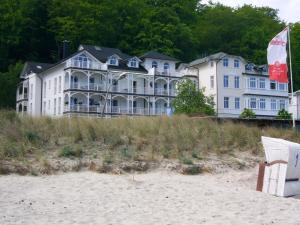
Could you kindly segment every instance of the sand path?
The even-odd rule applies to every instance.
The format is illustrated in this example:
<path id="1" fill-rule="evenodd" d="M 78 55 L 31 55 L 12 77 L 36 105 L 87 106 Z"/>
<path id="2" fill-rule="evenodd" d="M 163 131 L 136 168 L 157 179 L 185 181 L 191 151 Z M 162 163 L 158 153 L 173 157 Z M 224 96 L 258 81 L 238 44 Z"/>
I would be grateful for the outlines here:
<path id="1" fill-rule="evenodd" d="M 183 225 L 202 224 L 225 225 L 268 224 L 285 225 L 290 224 L 295 225 L 300 223 L 300 199 L 275 197 L 254 191 L 256 170 L 241 172 L 228 172 L 227 174 L 187 176 L 161 171 L 145 174 L 135 175 L 133 180 L 133 175 L 112 175 L 89 172 L 68 173 L 59 175 L 36 177 L 11 175 L 7 176 L 0 176 L 0 224 L 5 225 L 9 224 L 14 225 L 52 225 L 56 224 L 65 225 L 69 224 L 138 225 Z"/>

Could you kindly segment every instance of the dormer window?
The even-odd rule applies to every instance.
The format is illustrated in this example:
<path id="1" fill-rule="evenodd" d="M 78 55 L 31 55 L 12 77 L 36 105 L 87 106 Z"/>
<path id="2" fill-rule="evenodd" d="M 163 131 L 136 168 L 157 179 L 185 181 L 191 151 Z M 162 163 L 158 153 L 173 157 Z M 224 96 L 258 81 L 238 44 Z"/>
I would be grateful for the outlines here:
<path id="1" fill-rule="evenodd" d="M 112 65 L 118 65 L 118 60 L 115 56 L 111 56 L 109 59 L 109 64 Z"/>
<path id="2" fill-rule="evenodd" d="M 132 58 L 132 60 L 131 58 L 128 65 L 129 67 L 138 68 L 138 62 L 136 58 Z"/>
<path id="3" fill-rule="evenodd" d="M 157 68 L 158 66 L 157 62 L 155 61 L 153 61 L 152 64 L 152 68 Z"/>

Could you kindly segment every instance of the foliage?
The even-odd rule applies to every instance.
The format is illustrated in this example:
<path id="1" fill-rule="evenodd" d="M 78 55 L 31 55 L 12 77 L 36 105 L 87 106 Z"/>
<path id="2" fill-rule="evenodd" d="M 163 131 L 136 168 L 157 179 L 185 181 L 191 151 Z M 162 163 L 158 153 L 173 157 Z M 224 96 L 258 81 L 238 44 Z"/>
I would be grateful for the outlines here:
<path id="1" fill-rule="evenodd" d="M 276 118 L 278 119 L 287 120 L 291 120 L 292 118 L 292 113 L 290 113 L 284 109 L 280 109 L 282 110 L 279 110 Z"/>
<path id="2" fill-rule="evenodd" d="M 195 84 L 191 80 L 187 79 L 179 83 L 177 89 L 178 89 L 178 93 L 177 97 L 173 100 L 172 105 L 174 107 L 176 115 L 177 114 L 195 114 L 195 113 L 203 115 L 214 115 L 215 113 L 213 106 L 213 101 L 212 97 L 206 97 L 204 94 L 204 90 L 198 90 L 198 89 Z"/>
<path id="3" fill-rule="evenodd" d="M 250 109 L 245 108 L 243 112 L 241 113 L 240 118 L 245 119 L 251 119 L 256 118 L 256 114 Z"/>
<path id="4" fill-rule="evenodd" d="M 59 47 L 64 39 L 70 41 L 71 52 L 76 50 L 80 43 L 119 48 L 125 52 L 134 55 L 139 55 L 150 50 L 156 50 L 187 62 L 201 56 L 219 51 L 242 56 L 246 59 L 258 64 L 266 63 L 266 47 L 271 38 L 281 30 L 285 25 L 278 17 L 278 10 L 266 7 L 255 7 L 251 5 L 246 5 L 236 8 L 227 7 L 223 5 L 210 3 L 202 4 L 197 0 L 114 0 L 112 5 L 112 0 L 74 0 L 70 1 L 52 0 L 1 0 L 0 9 L 0 96 L 1 100 L 0 107 L 15 107 L 15 100 L 14 95 L 17 83 L 17 66 L 20 71 L 19 62 L 34 61 L 53 63 L 60 59 Z M 293 63 L 295 82 L 295 89 L 300 89 L 300 24 L 296 23 L 291 28 Z"/>

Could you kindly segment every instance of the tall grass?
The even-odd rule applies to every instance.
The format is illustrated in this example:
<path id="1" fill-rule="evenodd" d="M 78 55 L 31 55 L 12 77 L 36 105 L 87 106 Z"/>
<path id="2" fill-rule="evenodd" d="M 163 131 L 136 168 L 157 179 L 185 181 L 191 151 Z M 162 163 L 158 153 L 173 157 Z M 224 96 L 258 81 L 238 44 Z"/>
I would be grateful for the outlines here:
<path id="1" fill-rule="evenodd" d="M 262 135 L 282 138 L 293 141 L 300 142 L 300 135 L 291 129 L 260 128 L 243 124 L 236 124 L 229 122 L 219 123 L 215 121 L 207 119 L 191 118 L 185 116 L 161 117 L 122 118 L 106 119 L 84 118 L 67 118 L 53 119 L 45 117 L 38 118 L 24 117 L 20 117 L 11 111 L 0 111 L 0 160 L 18 160 L 30 157 L 47 157 L 47 155 L 57 156 L 62 149 L 70 148 L 70 152 L 75 151 L 80 148 L 81 153 L 78 157 L 88 156 L 96 158 L 103 156 L 106 161 L 113 162 L 116 158 L 122 160 L 155 160 L 163 158 L 177 159 L 196 158 L 201 158 L 211 153 L 222 155 L 227 154 L 233 154 L 236 152 L 245 151 L 255 154 L 260 154 L 263 150 L 259 139 Z M 69 155 L 62 152 L 60 156 Z"/>

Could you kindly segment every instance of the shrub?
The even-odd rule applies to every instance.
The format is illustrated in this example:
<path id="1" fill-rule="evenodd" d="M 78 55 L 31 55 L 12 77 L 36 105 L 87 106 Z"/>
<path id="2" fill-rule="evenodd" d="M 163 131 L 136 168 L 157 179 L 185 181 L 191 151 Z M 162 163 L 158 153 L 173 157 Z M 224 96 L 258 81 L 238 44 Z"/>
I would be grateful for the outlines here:
<path id="1" fill-rule="evenodd" d="M 291 120 L 292 118 L 292 113 L 290 113 L 284 109 L 280 109 L 282 110 L 279 110 L 276 118 L 278 119 L 285 120 Z"/>
<path id="2" fill-rule="evenodd" d="M 66 146 L 64 147 L 58 152 L 58 156 L 61 157 L 81 157 L 82 153 L 82 150 L 80 148 L 76 148 L 74 151 L 70 146 Z"/>
<path id="3" fill-rule="evenodd" d="M 243 112 L 241 113 L 240 118 L 245 119 L 251 119 L 256 118 L 256 114 L 250 109 L 245 108 Z"/>

